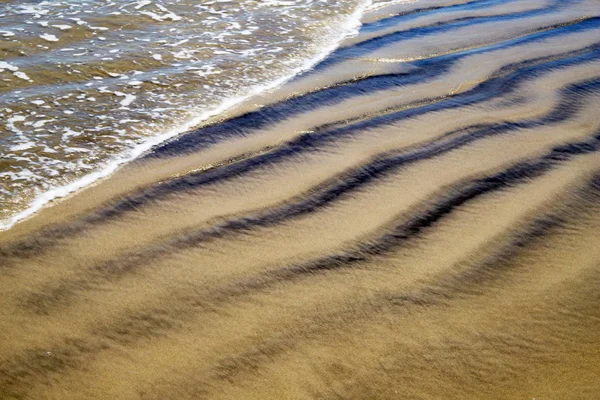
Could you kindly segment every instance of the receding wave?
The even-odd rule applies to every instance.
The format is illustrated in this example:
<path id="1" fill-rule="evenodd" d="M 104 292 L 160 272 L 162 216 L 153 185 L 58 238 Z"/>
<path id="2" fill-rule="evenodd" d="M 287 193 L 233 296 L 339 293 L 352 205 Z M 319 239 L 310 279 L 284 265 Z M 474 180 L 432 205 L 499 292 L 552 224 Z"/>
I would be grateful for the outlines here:
<path id="1" fill-rule="evenodd" d="M 5 76 L 0 91 L 0 116 L 6 121 L 0 128 L 3 139 L 0 143 L 4 164 L 0 174 L 0 193 L 3 197 L 0 208 L 0 219 L 4 228 L 33 213 L 54 198 L 64 196 L 114 172 L 118 166 L 137 157 L 155 145 L 190 129 L 252 96 L 275 87 L 318 62 L 336 47 L 340 40 L 356 31 L 362 13 L 369 1 L 336 2 L 319 0 L 308 2 L 263 2 L 245 1 L 194 5 L 165 1 L 118 2 L 105 5 L 91 3 L 63 2 L 28 4 L 9 2 L 4 5 L 0 21 L 6 41 L 1 54 L 0 74 Z"/>

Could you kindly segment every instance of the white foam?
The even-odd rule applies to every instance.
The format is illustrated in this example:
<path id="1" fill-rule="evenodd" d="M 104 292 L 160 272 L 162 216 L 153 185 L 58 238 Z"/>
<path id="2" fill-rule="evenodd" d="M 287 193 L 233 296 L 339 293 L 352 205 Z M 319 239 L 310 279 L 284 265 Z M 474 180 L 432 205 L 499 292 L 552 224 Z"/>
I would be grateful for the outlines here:
<path id="1" fill-rule="evenodd" d="M 40 6 L 36 5 L 21 5 L 20 8 L 19 13 L 22 14 L 31 14 L 44 15 L 49 13 L 49 10 L 45 9 L 42 9 Z"/>
<path id="2" fill-rule="evenodd" d="M 21 115 L 16 115 L 7 119 L 6 124 L 7 129 L 11 131 L 16 134 L 16 135 L 22 139 L 26 138 L 25 137 L 23 133 L 20 129 L 16 127 L 15 123 L 18 122 L 24 122 L 26 119 L 26 117 Z"/>
<path id="3" fill-rule="evenodd" d="M 32 142 L 26 142 L 20 144 L 11 146 L 10 149 L 12 151 L 20 151 L 28 149 L 34 146 L 34 143 Z"/>
<path id="4" fill-rule="evenodd" d="M 47 41 L 52 42 L 56 42 L 60 40 L 55 36 L 56 35 L 49 34 L 43 34 L 39 37 Z"/>
<path id="5" fill-rule="evenodd" d="M 418 1 L 419 0 L 388 0 L 390 1 L 386 1 L 374 2 L 368 7 L 366 11 L 369 12 L 375 11 L 382 8 L 398 4 L 410 3 L 414 3 Z"/>
<path id="6" fill-rule="evenodd" d="M 35 122 L 33 125 L 34 128 L 40 128 L 44 126 L 47 122 L 51 122 L 53 120 L 42 120 Z"/>
<path id="7" fill-rule="evenodd" d="M 141 0 L 143 1 L 139 1 L 137 5 L 134 7 L 137 11 L 138 10 L 148 5 L 152 4 L 152 1 L 146 0 Z"/>
<path id="8" fill-rule="evenodd" d="M 134 95 L 130 94 L 126 94 L 125 97 L 125 99 L 120 102 L 120 103 L 122 107 L 126 107 L 133 103 L 137 97 Z"/>
<path id="9" fill-rule="evenodd" d="M 0 222 L 0 230 L 5 230 L 10 228 L 20 221 L 31 216 L 54 200 L 65 197 L 100 180 L 113 174 L 120 166 L 136 159 L 154 147 L 166 141 L 189 131 L 211 117 L 221 114 L 227 110 L 261 93 L 275 89 L 302 72 L 308 71 L 334 51 L 345 38 L 356 35 L 361 24 L 361 17 L 372 3 L 372 0 L 363 0 L 351 15 L 347 17 L 344 23 L 338 25 L 341 29 L 329 39 L 328 43 L 322 47 L 322 51 L 307 60 L 300 66 L 292 70 L 286 75 L 262 85 L 258 85 L 249 89 L 245 94 L 225 100 L 218 106 L 210 110 L 201 112 L 194 117 L 160 135 L 152 137 L 133 148 L 120 157 L 106 164 L 103 169 L 92 172 L 66 185 L 52 188 L 36 197 L 30 204 L 28 208 L 12 216 L 4 221 Z M 126 100 L 128 95 L 121 103 Z"/>
<path id="10" fill-rule="evenodd" d="M 72 28 L 73 27 L 69 25 L 65 25 L 59 24 L 57 25 L 53 25 L 51 26 L 61 30 L 68 30 Z"/>
<path id="11" fill-rule="evenodd" d="M 29 76 L 26 73 L 19 71 L 15 72 L 13 72 L 13 75 L 20 79 L 30 81 L 32 81 Z"/>
<path id="12" fill-rule="evenodd" d="M 71 137 L 76 137 L 81 135 L 83 133 L 81 132 L 75 131 L 69 128 L 65 128 L 64 131 L 64 133 L 62 135 L 62 140 L 67 140 Z"/>
<path id="13" fill-rule="evenodd" d="M 19 69 L 18 67 L 11 64 L 7 62 L 1 61 L 0 62 L 0 70 L 2 70 L 6 69 L 12 72 L 18 71 Z"/>

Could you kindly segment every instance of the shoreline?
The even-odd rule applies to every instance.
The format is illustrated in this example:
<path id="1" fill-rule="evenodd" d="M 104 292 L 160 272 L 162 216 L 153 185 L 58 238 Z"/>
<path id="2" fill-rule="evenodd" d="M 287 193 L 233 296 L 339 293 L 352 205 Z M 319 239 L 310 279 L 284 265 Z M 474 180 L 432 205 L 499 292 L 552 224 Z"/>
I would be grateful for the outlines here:
<path id="1" fill-rule="evenodd" d="M 286 75 L 268 83 L 250 88 L 247 93 L 227 100 L 220 104 L 217 108 L 203 112 L 179 126 L 159 135 L 151 137 L 142 143 L 131 149 L 124 155 L 111 161 L 104 168 L 81 177 L 68 184 L 45 191 L 33 199 L 28 207 L 7 219 L 0 222 L 0 231 L 8 230 L 21 221 L 33 216 L 43 208 L 58 200 L 69 196 L 92 185 L 101 180 L 109 177 L 117 171 L 120 167 L 137 159 L 154 148 L 168 141 L 190 132 L 218 117 L 243 106 L 261 94 L 275 90 L 296 77 L 310 70 L 337 48 L 344 40 L 357 34 L 361 25 L 360 20 L 366 9 L 371 4 L 371 0 L 364 0 L 348 19 L 346 26 L 341 29 L 338 37 L 332 39 L 332 43 L 324 47 L 321 52 L 306 61 L 300 66 L 291 71 Z"/>

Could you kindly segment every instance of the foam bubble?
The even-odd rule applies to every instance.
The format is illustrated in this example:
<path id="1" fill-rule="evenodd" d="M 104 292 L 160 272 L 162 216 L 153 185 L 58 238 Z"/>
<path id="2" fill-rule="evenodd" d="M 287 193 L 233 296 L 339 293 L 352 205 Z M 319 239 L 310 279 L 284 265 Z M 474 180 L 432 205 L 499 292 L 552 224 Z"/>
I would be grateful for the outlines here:
<path id="1" fill-rule="evenodd" d="M 45 33 L 47 34 L 43 34 L 39 37 L 47 41 L 52 42 L 56 42 L 60 40 L 54 35 L 50 34 Z"/>
<path id="2" fill-rule="evenodd" d="M 0 61 L 0 70 L 6 70 L 4 69 L 14 72 L 19 70 L 19 68 L 18 67 L 13 65 L 9 63 L 4 61 Z"/>

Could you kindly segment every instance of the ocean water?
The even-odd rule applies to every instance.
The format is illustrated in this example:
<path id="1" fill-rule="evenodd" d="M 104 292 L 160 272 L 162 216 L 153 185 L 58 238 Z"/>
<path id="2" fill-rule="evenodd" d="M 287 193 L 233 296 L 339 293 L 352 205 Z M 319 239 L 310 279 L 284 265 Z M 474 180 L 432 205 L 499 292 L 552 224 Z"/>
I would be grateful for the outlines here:
<path id="1" fill-rule="evenodd" d="M 4 228 L 31 214 L 51 200 L 78 189 L 112 172 L 121 164 L 138 156 L 156 144 L 181 133 L 253 94 L 272 88 L 313 65 L 334 49 L 343 38 L 356 32 L 364 9 L 377 7 L 377 3 L 361 0 L 194 0 L 34 1 L 10 0 L 0 2 L 0 226 Z"/>

